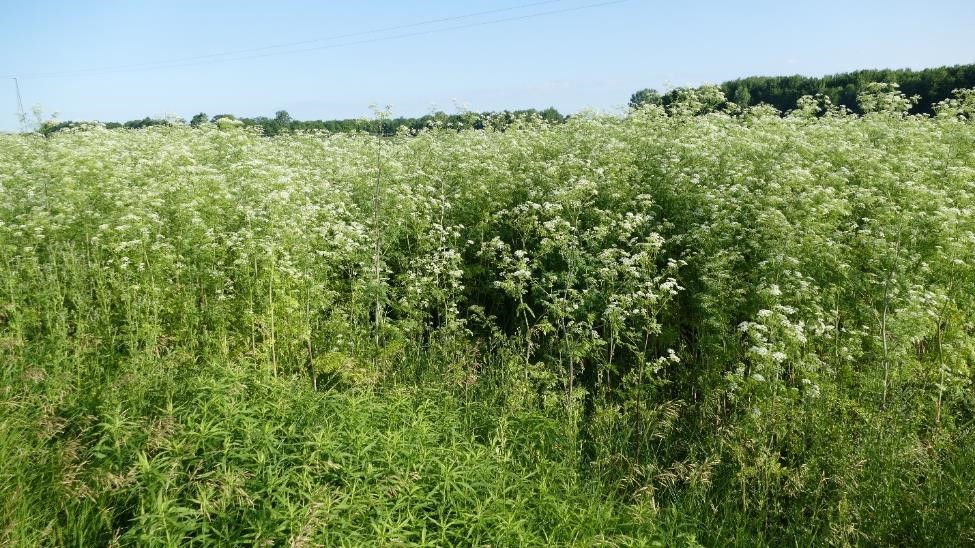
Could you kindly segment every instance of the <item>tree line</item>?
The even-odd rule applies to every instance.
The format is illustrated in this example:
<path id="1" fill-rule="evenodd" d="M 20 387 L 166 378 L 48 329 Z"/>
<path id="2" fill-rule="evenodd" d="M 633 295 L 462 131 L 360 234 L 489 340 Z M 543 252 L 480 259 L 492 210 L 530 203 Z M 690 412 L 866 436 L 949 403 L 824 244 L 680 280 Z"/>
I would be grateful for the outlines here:
<path id="1" fill-rule="evenodd" d="M 905 69 L 872 69 L 829 75 L 823 77 L 791 76 L 754 76 L 727 81 L 718 86 L 727 98 L 741 107 L 767 104 L 783 112 L 796 109 L 800 98 L 807 95 L 828 97 L 832 104 L 842 105 L 859 114 L 863 114 L 856 98 L 872 82 L 898 83 L 900 91 L 909 97 L 917 96 L 917 101 L 911 112 L 915 114 L 932 114 L 934 105 L 951 97 L 954 89 L 975 88 L 975 64 L 968 64 L 915 70 Z M 634 107 L 646 104 L 656 104 L 666 107 L 680 99 L 687 88 L 677 88 L 662 94 L 654 89 L 648 88 L 636 92 L 631 96 L 630 105 Z"/>
<path id="2" fill-rule="evenodd" d="M 550 123 L 563 123 L 568 117 L 551 107 L 542 110 L 532 109 L 458 113 L 450 114 L 440 111 L 418 117 L 401 117 L 389 118 L 381 121 L 361 119 L 296 120 L 285 110 L 277 111 L 274 116 L 240 117 L 227 113 L 211 116 L 202 112 L 195 115 L 188 122 L 181 118 L 146 118 L 121 122 L 109 122 L 104 124 L 107 129 L 138 129 L 161 125 L 186 124 L 196 127 L 206 124 L 240 125 L 248 127 L 260 127 L 264 135 L 275 135 L 296 131 L 322 130 L 336 133 L 363 132 L 373 134 L 391 134 L 404 127 L 413 132 L 432 127 L 446 127 L 460 129 L 505 129 L 517 120 L 525 118 L 539 118 Z M 40 125 L 40 133 L 47 134 L 82 125 L 82 122 L 66 121 L 49 121 Z"/>
<path id="3" fill-rule="evenodd" d="M 819 96 L 835 105 L 841 105 L 858 114 L 864 113 L 857 98 L 871 83 L 880 82 L 898 84 L 900 92 L 910 98 L 916 98 L 910 112 L 914 114 L 933 114 L 935 105 L 952 97 L 953 90 L 975 88 L 975 64 L 930 68 L 916 71 L 908 69 L 870 69 L 818 77 L 794 76 L 753 76 L 727 81 L 717 86 L 679 87 L 662 93 L 652 88 L 641 89 L 630 97 L 629 105 L 634 108 L 647 104 L 657 104 L 670 110 L 674 105 L 686 108 L 690 94 L 701 104 L 695 113 L 701 114 L 719 108 L 716 101 L 727 106 L 747 107 L 764 104 L 784 112 L 797 109 L 802 96 Z M 298 131 L 321 130 L 336 133 L 361 132 L 373 134 L 390 134 L 404 127 L 413 132 L 430 127 L 449 127 L 459 129 L 505 129 L 516 120 L 528 117 L 538 117 L 550 123 L 563 123 L 570 117 L 551 107 L 546 109 L 527 109 L 510 111 L 446 113 L 441 111 L 418 117 L 395 117 L 383 121 L 360 119 L 296 120 L 285 110 L 277 111 L 274 116 L 240 117 L 227 113 L 210 116 L 205 113 L 197 113 L 188 122 L 181 118 L 145 118 L 121 122 L 106 122 L 105 128 L 139 129 L 158 125 L 188 124 L 195 127 L 208 123 L 218 123 L 260 128 L 265 136 Z M 45 135 L 85 124 L 81 122 L 53 120 L 39 124 L 39 131 Z M 718 89 L 724 97 L 713 95 Z"/>

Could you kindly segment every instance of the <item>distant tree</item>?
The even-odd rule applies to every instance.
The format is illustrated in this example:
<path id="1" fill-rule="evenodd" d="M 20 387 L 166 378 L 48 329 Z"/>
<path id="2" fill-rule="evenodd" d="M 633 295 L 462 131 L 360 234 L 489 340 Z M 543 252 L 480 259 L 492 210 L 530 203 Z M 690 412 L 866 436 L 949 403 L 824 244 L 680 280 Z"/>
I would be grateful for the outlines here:
<path id="1" fill-rule="evenodd" d="M 195 115 L 191 118 L 190 125 L 194 127 L 197 127 L 203 124 L 208 122 L 209 118 L 208 118 L 207 114 L 201 112 Z"/>
<path id="2" fill-rule="evenodd" d="M 159 125 L 170 125 L 169 121 L 161 119 L 155 119 L 148 117 L 146 117 L 140 120 L 132 120 L 124 123 L 123 127 L 130 129 L 141 129 Z"/>
<path id="3" fill-rule="evenodd" d="M 553 107 L 550 107 L 540 112 L 541 117 L 548 122 L 553 123 L 551 122 L 559 123 L 564 122 L 565 118 L 560 112 Z"/>
<path id="4" fill-rule="evenodd" d="M 232 114 L 220 114 L 213 116 L 210 120 L 211 123 L 215 123 L 220 119 L 225 118 L 223 119 L 236 120 L 238 119 Z"/>
<path id="5" fill-rule="evenodd" d="M 636 92 L 630 97 L 629 105 L 634 108 L 647 104 L 658 105 L 662 105 L 663 99 L 660 93 L 654 89 L 648 88 Z"/>
<path id="6" fill-rule="evenodd" d="M 739 105 L 739 107 L 745 108 L 751 105 L 751 95 L 749 89 L 747 85 L 741 85 L 735 90 L 734 95 L 734 102 Z"/>
<path id="7" fill-rule="evenodd" d="M 289 113 L 285 110 L 280 110 L 275 113 L 274 121 L 284 126 L 290 126 L 292 119 Z"/>
<path id="8" fill-rule="evenodd" d="M 262 127 L 264 134 L 269 135 L 275 135 L 289 131 L 292 127 L 293 121 L 289 113 L 285 110 L 280 110 L 275 113 L 275 117 L 272 119 L 261 117 L 255 120 L 256 124 Z"/>

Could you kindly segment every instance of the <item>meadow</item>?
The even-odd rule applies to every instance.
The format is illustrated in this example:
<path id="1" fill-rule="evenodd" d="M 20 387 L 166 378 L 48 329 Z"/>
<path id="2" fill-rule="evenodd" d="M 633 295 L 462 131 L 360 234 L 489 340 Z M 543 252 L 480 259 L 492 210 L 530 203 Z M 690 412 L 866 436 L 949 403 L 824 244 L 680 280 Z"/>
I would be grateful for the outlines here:
<path id="1" fill-rule="evenodd" d="M 400 545 L 540 546 L 975 545 L 975 90 L 959 91 L 929 115 L 907 115 L 912 102 L 893 86 L 875 85 L 859 96 L 861 116 L 813 96 L 785 115 L 765 106 L 737 109 L 715 88 L 689 90 L 667 107 L 647 105 L 622 116 L 582 114 L 556 125 L 528 116 L 498 131 L 438 127 L 373 134 L 286 133 L 268 138 L 257 129 L 208 124 L 127 130 L 91 125 L 56 132 L 0 135 L 0 544 L 7 546 Z"/>

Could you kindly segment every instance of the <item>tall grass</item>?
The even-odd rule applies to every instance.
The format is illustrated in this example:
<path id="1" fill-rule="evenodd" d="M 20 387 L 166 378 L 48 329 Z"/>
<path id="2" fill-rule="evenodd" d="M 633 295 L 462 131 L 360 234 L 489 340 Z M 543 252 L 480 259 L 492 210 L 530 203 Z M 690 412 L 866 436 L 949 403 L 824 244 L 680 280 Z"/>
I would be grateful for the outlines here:
<path id="1" fill-rule="evenodd" d="M 501 132 L 439 129 L 390 136 L 293 134 L 269 138 L 239 127 L 157 127 L 136 131 L 87 127 L 50 135 L 0 135 L 0 543 L 12 545 L 162 544 L 423 545 L 868 544 L 958 545 L 975 543 L 975 394 L 975 129 L 969 91 L 940 106 L 938 117 L 905 116 L 911 102 L 889 86 L 871 87 L 862 118 L 814 97 L 784 118 L 765 106 L 738 112 L 714 90 L 684 98 L 667 112 L 650 106 L 621 117 L 579 116 L 558 127 L 527 118 Z"/>

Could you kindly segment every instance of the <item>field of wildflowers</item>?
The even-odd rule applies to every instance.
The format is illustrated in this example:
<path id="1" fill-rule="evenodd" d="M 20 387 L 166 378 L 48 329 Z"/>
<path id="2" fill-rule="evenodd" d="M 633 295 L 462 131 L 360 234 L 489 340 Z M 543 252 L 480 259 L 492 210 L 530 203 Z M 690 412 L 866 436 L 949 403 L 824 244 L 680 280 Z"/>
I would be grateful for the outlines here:
<path id="1" fill-rule="evenodd" d="M 741 111 L 714 89 L 691 90 L 669 109 L 646 106 L 621 117 L 582 114 L 556 126 L 528 117 L 501 131 L 442 128 L 388 135 L 299 133 L 266 137 L 251 129 L 210 125 L 121 130 L 92 126 L 53 133 L 0 136 L 0 545 L 587 545 L 975 545 L 975 91 L 959 91 L 932 116 L 906 116 L 912 101 L 893 86 L 877 84 L 861 96 L 862 117 L 814 96 L 786 116 L 762 105 Z"/>

